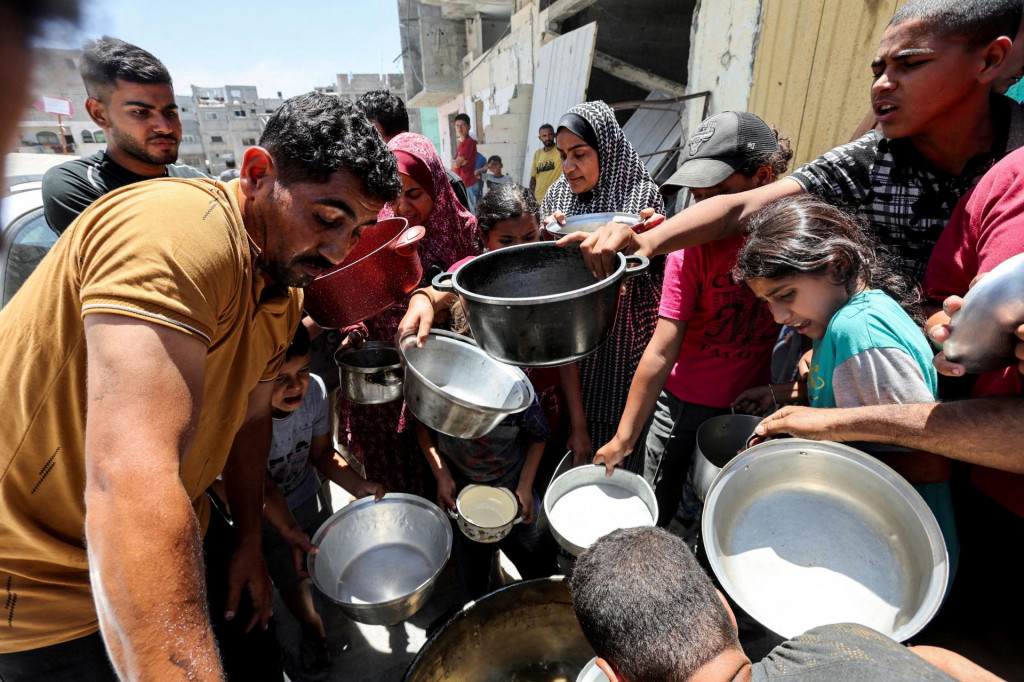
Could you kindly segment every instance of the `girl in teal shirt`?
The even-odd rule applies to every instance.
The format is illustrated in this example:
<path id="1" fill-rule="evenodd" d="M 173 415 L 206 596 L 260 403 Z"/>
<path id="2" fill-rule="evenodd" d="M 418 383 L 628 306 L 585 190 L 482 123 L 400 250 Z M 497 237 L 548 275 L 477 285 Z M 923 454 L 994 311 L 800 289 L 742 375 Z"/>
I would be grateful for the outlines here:
<path id="1" fill-rule="evenodd" d="M 734 275 L 769 305 L 776 322 L 790 326 L 813 340 L 813 354 L 806 382 L 772 387 L 767 390 L 782 402 L 804 399 L 814 408 L 847 407 L 882 404 L 935 402 L 938 378 L 931 362 L 933 353 L 921 326 L 916 291 L 908 287 L 883 253 L 876 252 L 873 241 L 853 216 L 814 197 L 800 197 L 778 201 L 754 215 L 748 228 L 749 236 L 738 256 Z M 944 533 L 953 579 L 959 550 L 950 492 L 951 460 L 929 453 L 868 444 L 859 444 L 905 477 L 928 503 Z"/>

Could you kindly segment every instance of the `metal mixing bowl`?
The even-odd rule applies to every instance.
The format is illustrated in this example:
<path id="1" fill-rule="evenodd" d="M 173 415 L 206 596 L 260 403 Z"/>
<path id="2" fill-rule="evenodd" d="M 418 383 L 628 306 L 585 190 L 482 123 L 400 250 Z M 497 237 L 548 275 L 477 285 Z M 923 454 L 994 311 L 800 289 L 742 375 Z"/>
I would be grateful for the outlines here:
<path id="1" fill-rule="evenodd" d="M 440 682 L 444 681 L 493 682 L 574 679 L 594 655 L 576 619 L 569 590 L 563 576 L 520 582 L 501 589 L 465 606 L 430 637 L 411 664 L 404 678 L 404 682 Z"/>
<path id="2" fill-rule="evenodd" d="M 308 570 L 313 584 L 352 619 L 366 624 L 389 625 L 403 621 L 418 611 L 428 600 L 438 576 L 449 558 L 453 539 L 451 524 L 436 505 L 420 497 L 402 493 L 388 493 L 379 503 L 368 497 L 350 503 L 330 517 L 313 536 L 312 541 L 319 549 L 318 553 L 307 557 Z"/>
<path id="3" fill-rule="evenodd" d="M 396 344 L 406 366 L 404 396 L 409 408 L 418 419 L 432 429 L 458 438 L 473 439 L 484 436 L 496 427 L 506 416 L 526 410 L 533 402 L 535 394 L 531 383 L 520 369 L 497 361 L 485 353 L 469 338 L 441 330 L 432 330 L 422 348 L 417 348 L 415 334 L 411 331 L 400 333 Z"/>
<path id="4" fill-rule="evenodd" d="M 714 481 L 705 502 L 702 522 L 703 540 L 710 564 L 725 591 L 740 607 L 767 628 L 788 639 L 819 625 L 846 622 L 863 623 L 901 642 L 919 632 L 939 610 L 948 582 L 948 559 L 942 534 L 931 511 L 917 492 L 897 473 L 871 456 L 842 444 L 785 438 L 756 445 L 728 463 Z"/>

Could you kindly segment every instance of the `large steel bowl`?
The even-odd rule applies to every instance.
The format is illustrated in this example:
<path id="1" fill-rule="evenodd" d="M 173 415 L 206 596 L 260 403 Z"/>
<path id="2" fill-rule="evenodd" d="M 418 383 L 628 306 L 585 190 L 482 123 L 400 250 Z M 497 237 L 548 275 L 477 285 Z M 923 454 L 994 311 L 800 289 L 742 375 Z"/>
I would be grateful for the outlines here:
<path id="1" fill-rule="evenodd" d="M 568 586 L 564 577 L 558 576 L 513 584 L 468 604 L 437 630 L 420 650 L 404 676 L 405 682 L 438 682 L 445 681 L 488 682 L 573 680 L 595 654 L 586 640 L 575 616 Z"/>
<path id="2" fill-rule="evenodd" d="M 427 602 L 437 579 L 450 555 L 453 538 L 450 522 L 436 505 L 420 497 L 402 493 L 388 493 L 379 503 L 368 497 L 350 503 L 330 517 L 313 536 L 312 541 L 320 550 L 306 559 L 312 583 L 352 619 L 366 624 L 391 625 L 409 618 Z"/>
<path id="3" fill-rule="evenodd" d="M 442 273 L 434 278 L 433 287 L 440 291 L 456 293 L 461 299 L 473 337 L 483 350 L 500 361 L 519 366 L 538 367 L 563 365 L 578 360 L 595 351 L 610 335 L 618 309 L 621 284 L 625 279 L 644 273 L 650 264 L 646 257 L 615 254 L 617 264 L 615 272 L 598 281 L 585 264 L 578 245 L 560 247 L 551 241 L 508 247 L 487 253 L 470 261 L 453 273 Z"/>
<path id="4" fill-rule="evenodd" d="M 715 479 L 705 502 L 702 523 L 703 539 L 708 559 L 723 588 L 736 603 L 765 627 L 788 639 L 816 626 L 850 621 L 869 626 L 901 642 L 921 630 L 939 610 L 948 581 L 948 557 L 939 525 L 919 494 L 897 473 L 871 456 L 841 444 L 786 438 L 756 445 L 729 462 Z"/>
<path id="5" fill-rule="evenodd" d="M 382 404 L 402 398 L 403 372 L 399 355 L 393 343 L 378 341 L 368 341 L 359 349 L 339 349 L 334 356 L 339 370 L 340 385 L 343 396 L 351 402 L 362 404 Z"/>
<path id="6" fill-rule="evenodd" d="M 950 322 L 950 338 L 942 345 L 946 358 L 963 365 L 968 373 L 980 373 L 1005 367 L 1016 362 L 1014 348 L 1018 340 L 1014 334 L 1015 329 L 1024 322 L 1024 254 L 1019 254 L 999 264 L 976 283 L 964 297 L 961 309 L 954 314 Z"/>
<path id="7" fill-rule="evenodd" d="M 544 496 L 543 507 L 547 522 L 553 536 L 562 548 L 574 556 L 578 555 L 590 545 L 573 541 L 582 535 L 596 535 L 600 537 L 615 530 L 640 525 L 654 525 L 658 515 L 658 504 L 651 486 L 640 476 L 617 467 L 611 477 L 607 477 L 605 465 L 584 465 L 570 469 L 553 480 Z M 553 511 L 557 503 L 568 494 L 583 488 L 595 489 L 603 493 L 592 497 L 593 505 L 586 516 L 589 524 L 586 528 L 570 527 Z M 622 501 L 636 498 L 642 501 L 652 516 L 647 522 L 637 523 L 618 516 L 616 510 Z M 569 524 L 578 524 L 576 520 Z"/>
<path id="8" fill-rule="evenodd" d="M 601 212 L 603 213 L 582 214 L 566 217 L 564 226 L 555 221 L 546 224 L 544 230 L 557 238 L 576 232 L 582 232 L 593 233 L 610 222 L 619 223 L 632 226 L 641 222 L 640 215 L 623 212 Z"/>
<path id="9" fill-rule="evenodd" d="M 469 338 L 441 330 L 432 330 L 422 348 L 417 348 L 415 334 L 411 331 L 399 332 L 397 340 L 398 350 L 406 366 L 404 396 L 408 407 L 419 420 L 432 429 L 458 438 L 471 439 L 482 437 L 492 430 L 508 415 L 524 411 L 533 403 L 535 394 L 532 385 L 521 369 L 496 361 L 485 353 Z"/>

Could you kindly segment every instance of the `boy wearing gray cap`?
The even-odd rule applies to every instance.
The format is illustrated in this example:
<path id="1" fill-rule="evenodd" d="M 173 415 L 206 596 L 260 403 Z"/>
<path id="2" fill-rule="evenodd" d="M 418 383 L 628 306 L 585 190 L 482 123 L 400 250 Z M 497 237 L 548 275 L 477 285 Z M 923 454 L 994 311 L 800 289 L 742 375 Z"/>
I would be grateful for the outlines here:
<path id="1" fill-rule="evenodd" d="M 671 253 L 667 259 L 657 327 L 633 378 L 625 408 L 614 438 L 596 452 L 594 463 L 603 462 L 610 470 L 631 452 L 648 418 L 652 418 L 645 443 L 645 479 L 654 487 L 660 511 L 658 525 L 666 527 L 678 508 L 696 439 L 696 429 L 709 418 L 728 413 L 735 397 L 761 379 L 767 381 L 770 356 L 780 330 L 765 305 L 743 284 L 735 282 L 730 274 L 745 236 L 740 235 Z M 785 139 L 756 116 L 745 112 L 724 112 L 706 119 L 686 141 L 683 164 L 661 189 L 689 188 L 697 202 L 719 194 L 742 192 L 771 183 L 785 171 L 792 154 Z"/>

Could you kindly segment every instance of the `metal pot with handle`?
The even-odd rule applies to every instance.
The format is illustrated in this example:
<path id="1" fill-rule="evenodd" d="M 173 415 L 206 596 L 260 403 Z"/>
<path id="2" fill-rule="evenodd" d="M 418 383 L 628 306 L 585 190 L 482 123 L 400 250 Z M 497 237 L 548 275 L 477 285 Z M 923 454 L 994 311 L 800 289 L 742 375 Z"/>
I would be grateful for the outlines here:
<path id="1" fill-rule="evenodd" d="M 466 537 L 479 543 L 495 543 L 505 538 L 511 531 L 513 526 L 523 521 L 519 502 L 514 493 L 504 487 L 471 484 L 466 486 L 459 494 L 456 501 L 456 511 L 448 510 L 448 514 L 457 524 L 459 528 Z"/>
<path id="2" fill-rule="evenodd" d="M 702 423 L 697 432 L 694 453 L 694 463 L 693 482 L 698 496 L 701 500 L 705 499 L 713 481 L 724 466 L 741 452 L 747 448 L 747 441 L 763 418 L 750 415 L 738 414 L 729 414 L 714 417 Z"/>
<path id="3" fill-rule="evenodd" d="M 367 341 L 360 349 L 339 349 L 335 355 L 335 361 L 339 369 L 340 386 L 344 397 L 351 402 L 362 404 L 378 404 L 390 402 L 401 398 L 403 387 L 403 372 L 399 355 L 393 344 L 379 341 Z"/>
<path id="4" fill-rule="evenodd" d="M 432 279 L 435 290 L 457 294 L 461 299 L 473 337 L 486 353 L 503 362 L 519 366 L 539 367 L 563 365 L 580 359 L 593 352 L 609 337 L 618 309 L 621 286 L 626 279 L 642 274 L 649 268 L 649 260 L 643 256 L 615 254 L 617 265 L 613 273 L 600 281 L 595 278 L 584 262 L 578 244 L 561 247 L 551 241 L 503 248 L 477 257 L 454 272 L 443 273 Z"/>

